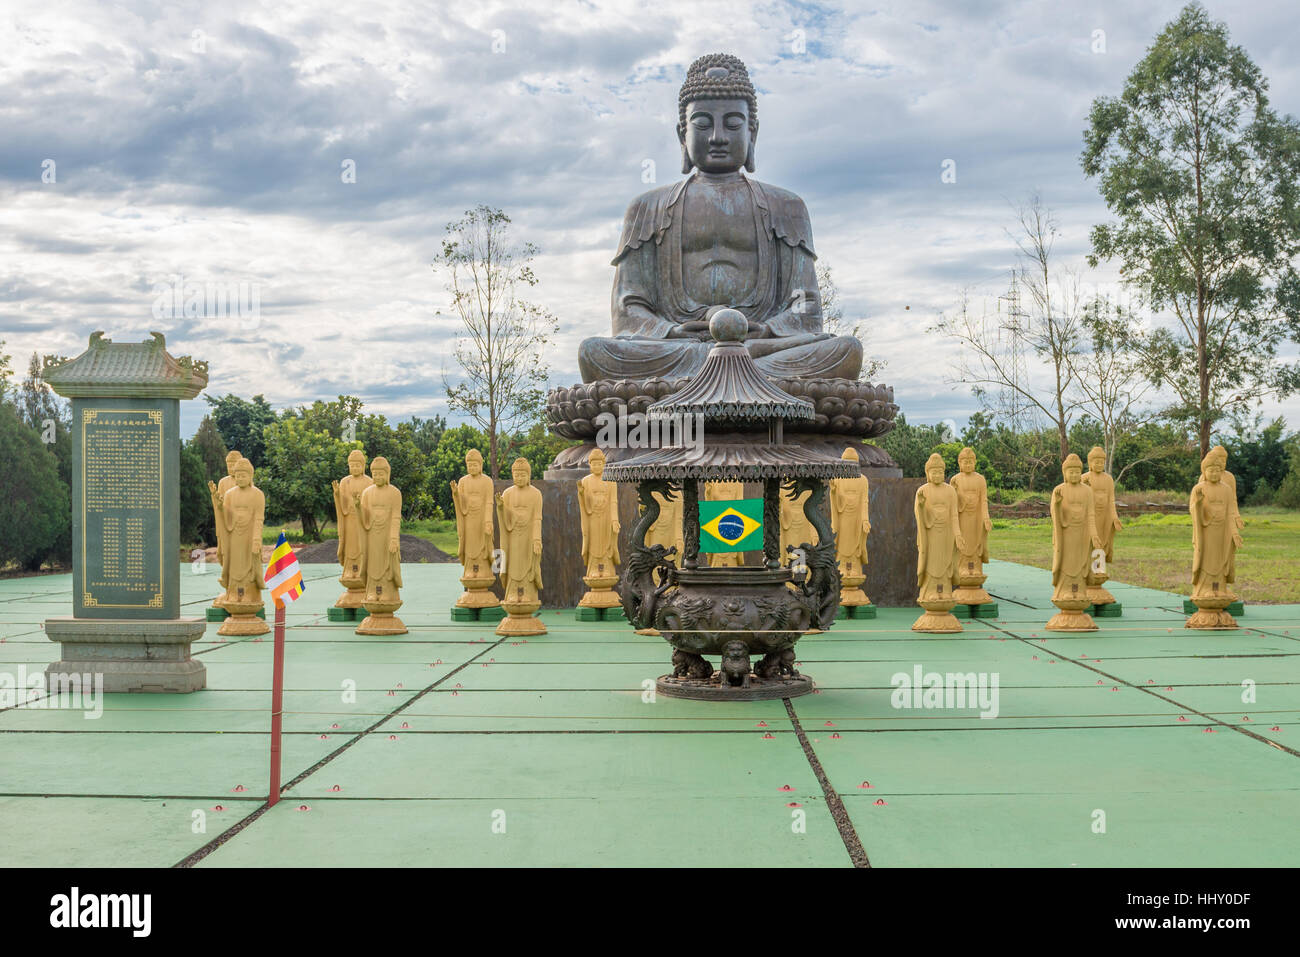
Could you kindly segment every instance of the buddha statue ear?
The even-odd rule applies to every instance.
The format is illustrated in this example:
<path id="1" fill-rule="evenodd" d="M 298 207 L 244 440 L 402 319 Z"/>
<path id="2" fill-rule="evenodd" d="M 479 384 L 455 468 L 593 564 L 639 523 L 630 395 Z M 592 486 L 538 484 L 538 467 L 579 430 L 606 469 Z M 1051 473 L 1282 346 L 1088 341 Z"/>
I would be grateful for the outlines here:
<path id="1" fill-rule="evenodd" d="M 744 165 L 747 172 L 753 173 L 755 170 L 755 144 L 757 136 L 757 127 L 752 132 Z"/>
<path id="2" fill-rule="evenodd" d="M 684 174 L 689 174 L 693 168 L 693 164 L 688 154 L 685 144 L 683 143 L 681 147 L 682 166 L 681 171 Z"/>

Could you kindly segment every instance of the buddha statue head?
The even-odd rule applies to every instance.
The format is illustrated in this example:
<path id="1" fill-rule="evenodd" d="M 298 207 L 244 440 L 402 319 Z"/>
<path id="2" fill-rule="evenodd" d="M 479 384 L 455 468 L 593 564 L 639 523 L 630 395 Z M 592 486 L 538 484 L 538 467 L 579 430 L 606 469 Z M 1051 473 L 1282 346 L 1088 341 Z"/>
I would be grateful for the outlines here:
<path id="1" fill-rule="evenodd" d="M 476 477 L 482 474 L 483 464 L 483 458 L 481 453 L 476 449 L 471 448 L 466 454 L 465 459 L 467 474 L 472 477 Z"/>
<path id="2" fill-rule="evenodd" d="M 1068 484 L 1079 484 L 1082 474 L 1082 463 L 1078 455 L 1074 453 L 1070 453 L 1063 462 L 1062 467 L 1062 471 L 1063 477 Z"/>
<path id="3" fill-rule="evenodd" d="M 233 477 L 235 465 L 243 458 L 240 452 L 232 450 L 227 453 L 225 459 L 227 470 L 227 474 Z"/>
<path id="4" fill-rule="evenodd" d="M 358 477 L 364 474 L 366 463 L 366 458 L 364 452 L 358 448 L 349 453 L 347 458 L 349 474 L 354 477 Z"/>
<path id="5" fill-rule="evenodd" d="M 1204 479 L 1212 483 L 1217 483 L 1221 481 L 1227 462 L 1227 452 L 1222 446 L 1216 446 L 1203 458 L 1201 466 Z"/>
<path id="6" fill-rule="evenodd" d="M 1087 460 L 1090 471 L 1095 474 L 1100 474 L 1104 472 L 1106 461 L 1106 454 L 1104 449 L 1098 446 L 1093 448 L 1089 451 Z"/>
<path id="7" fill-rule="evenodd" d="M 934 485 L 943 485 L 946 468 L 946 464 L 942 456 L 938 453 L 932 453 L 928 459 L 925 466 L 925 470 L 928 481 Z"/>
<path id="8" fill-rule="evenodd" d="M 852 447 L 846 447 L 841 457 L 844 460 L 857 462 L 860 460 L 858 452 Z"/>
<path id="9" fill-rule="evenodd" d="M 391 468 L 386 458 L 382 456 L 377 456 L 371 463 L 371 475 L 377 487 L 383 487 L 389 484 L 391 473 Z"/>
<path id="10" fill-rule="evenodd" d="M 958 456 L 958 462 L 961 473 L 970 474 L 974 472 L 976 464 L 976 454 L 972 447 L 963 447 Z"/>
<path id="11" fill-rule="evenodd" d="M 531 477 L 531 468 L 530 464 L 526 458 L 520 457 L 514 461 L 511 469 L 514 485 L 519 488 L 524 488 L 529 486 Z"/>
<path id="12" fill-rule="evenodd" d="M 234 465 L 231 474 L 238 488 L 247 488 L 253 484 L 254 470 L 252 463 L 245 458 L 241 457 Z"/>
<path id="13" fill-rule="evenodd" d="M 679 119 L 677 130 L 682 149 L 682 172 L 689 173 L 694 167 L 706 173 L 734 173 L 742 167 L 754 172 L 754 144 L 758 133 L 757 98 L 744 63 L 732 54 L 714 53 L 699 57 L 691 64 L 679 93 Z"/>
<path id="14" fill-rule="evenodd" d="M 606 462 L 606 455 L 599 447 L 592 451 L 588 457 L 588 463 L 591 474 L 599 481 L 602 477 Z"/>

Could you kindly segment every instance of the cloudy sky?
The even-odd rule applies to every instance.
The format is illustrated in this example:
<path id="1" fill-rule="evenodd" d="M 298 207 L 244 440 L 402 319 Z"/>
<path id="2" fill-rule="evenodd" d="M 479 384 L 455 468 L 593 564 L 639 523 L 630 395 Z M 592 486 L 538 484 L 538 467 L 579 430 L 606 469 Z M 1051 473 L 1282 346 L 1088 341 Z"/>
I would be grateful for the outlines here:
<path id="1" fill-rule="evenodd" d="M 679 177 L 675 95 L 689 60 L 705 52 L 731 51 L 746 59 L 761 98 L 757 177 L 802 194 L 811 212 L 817 252 L 833 269 L 849 319 L 860 320 L 909 419 L 962 422 L 976 406 L 967 389 L 946 380 L 953 348 L 923 332 L 966 286 L 995 302 L 1015 261 L 1011 207 L 1036 189 L 1059 216 L 1061 264 L 1083 266 L 1089 228 L 1108 214 L 1077 162 L 1091 98 L 1114 93 L 1163 25 L 1178 14 L 1180 2 L 904 2 L 872 4 L 650 0 L 476 2 L 180 3 L 6 1 L 0 19 L 0 338 L 23 370 L 30 352 L 76 354 L 96 328 L 122 342 L 164 331 L 171 349 L 210 361 L 210 393 L 264 394 L 276 407 L 348 393 L 396 419 L 447 411 L 440 381 L 457 332 L 433 263 L 447 223 L 480 202 L 507 210 L 519 238 L 538 245 L 536 299 L 560 318 L 561 334 L 548 357 L 554 385 L 576 382 L 578 340 L 609 331 L 610 264 L 624 209 L 652 167 L 659 184 Z M 1212 2 L 1207 5 L 1264 70 L 1278 112 L 1300 114 L 1300 77 L 1292 1 Z M 179 279 L 256 287 L 261 319 L 154 317 L 156 287 Z M 1300 401 L 1267 406 L 1300 427 Z M 204 405 L 188 402 L 182 429 L 192 432 Z M 1116 276 L 1105 266 L 1085 278 L 1103 290 Z M 947 159 L 955 165 L 955 183 L 940 180 Z"/>

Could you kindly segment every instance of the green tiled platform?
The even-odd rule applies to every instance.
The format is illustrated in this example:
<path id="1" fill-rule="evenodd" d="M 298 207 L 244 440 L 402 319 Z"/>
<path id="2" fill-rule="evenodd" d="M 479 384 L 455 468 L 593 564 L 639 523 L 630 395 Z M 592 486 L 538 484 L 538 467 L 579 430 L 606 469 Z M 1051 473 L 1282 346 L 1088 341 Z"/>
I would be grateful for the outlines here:
<path id="1" fill-rule="evenodd" d="M 875 619 L 848 618 L 799 644 L 800 668 L 817 681 L 818 693 L 791 701 L 797 727 L 782 701 L 729 705 L 648 697 L 654 678 L 668 670 L 669 647 L 659 638 L 636 636 L 624 620 L 578 621 L 572 609 L 542 612 L 549 635 L 499 640 L 490 621 L 454 622 L 448 611 L 460 591 L 455 565 L 407 565 L 401 616 L 411 633 L 391 638 L 357 637 L 352 624 L 327 618 L 339 588 L 326 567 L 308 566 L 308 593 L 288 613 L 284 780 L 291 783 L 279 805 L 215 847 L 215 838 L 260 809 L 266 796 L 271 638 L 222 640 L 215 621 L 195 649 L 207 666 L 209 689 L 189 696 L 109 695 L 97 721 L 79 711 L 18 707 L 0 712 L 0 866 L 55 865 L 169 866 L 203 851 L 197 866 L 626 865 L 850 866 L 849 846 L 860 846 L 873 865 L 1294 866 L 1300 849 L 1300 606 L 1253 605 L 1236 633 L 1187 632 L 1179 596 L 1109 582 L 1124 617 L 1099 619 L 1097 633 L 1053 634 L 1042 629 L 1052 612 L 1046 571 L 993 562 L 987 586 L 999 604 L 997 618 L 965 619 L 959 635 L 920 635 L 909 630 L 921 610 L 880 608 Z M 0 581 L 0 672 L 38 671 L 58 656 L 40 623 L 70 610 L 69 576 Z M 892 706 L 893 675 L 921 670 L 999 675 L 998 715 L 982 719 L 977 708 L 900 709 Z M 183 573 L 184 614 L 202 615 L 216 580 Z M 1103 811 L 1106 833 L 1092 830 Z"/>

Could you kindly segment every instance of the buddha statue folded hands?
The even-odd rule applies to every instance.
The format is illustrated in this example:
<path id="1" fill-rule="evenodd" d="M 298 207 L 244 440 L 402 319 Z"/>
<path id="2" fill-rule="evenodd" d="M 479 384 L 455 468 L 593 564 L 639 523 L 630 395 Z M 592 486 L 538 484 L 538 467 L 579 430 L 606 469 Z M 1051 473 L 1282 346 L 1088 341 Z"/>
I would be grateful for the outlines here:
<path id="1" fill-rule="evenodd" d="M 592 337 L 581 343 L 578 360 L 583 381 L 685 376 L 697 372 L 712 345 L 707 322 L 719 308 L 736 308 L 750 321 L 745 348 L 766 375 L 858 379 L 862 365 L 861 340 L 823 332 L 810 219 L 804 202 L 794 193 L 756 181 L 740 171 L 754 169 L 754 145 L 758 130 L 756 95 L 743 62 L 728 54 L 709 54 L 692 63 L 679 96 L 679 135 L 687 179 L 647 192 L 632 202 L 626 214 L 618 249 L 612 299 L 613 337 Z"/>

